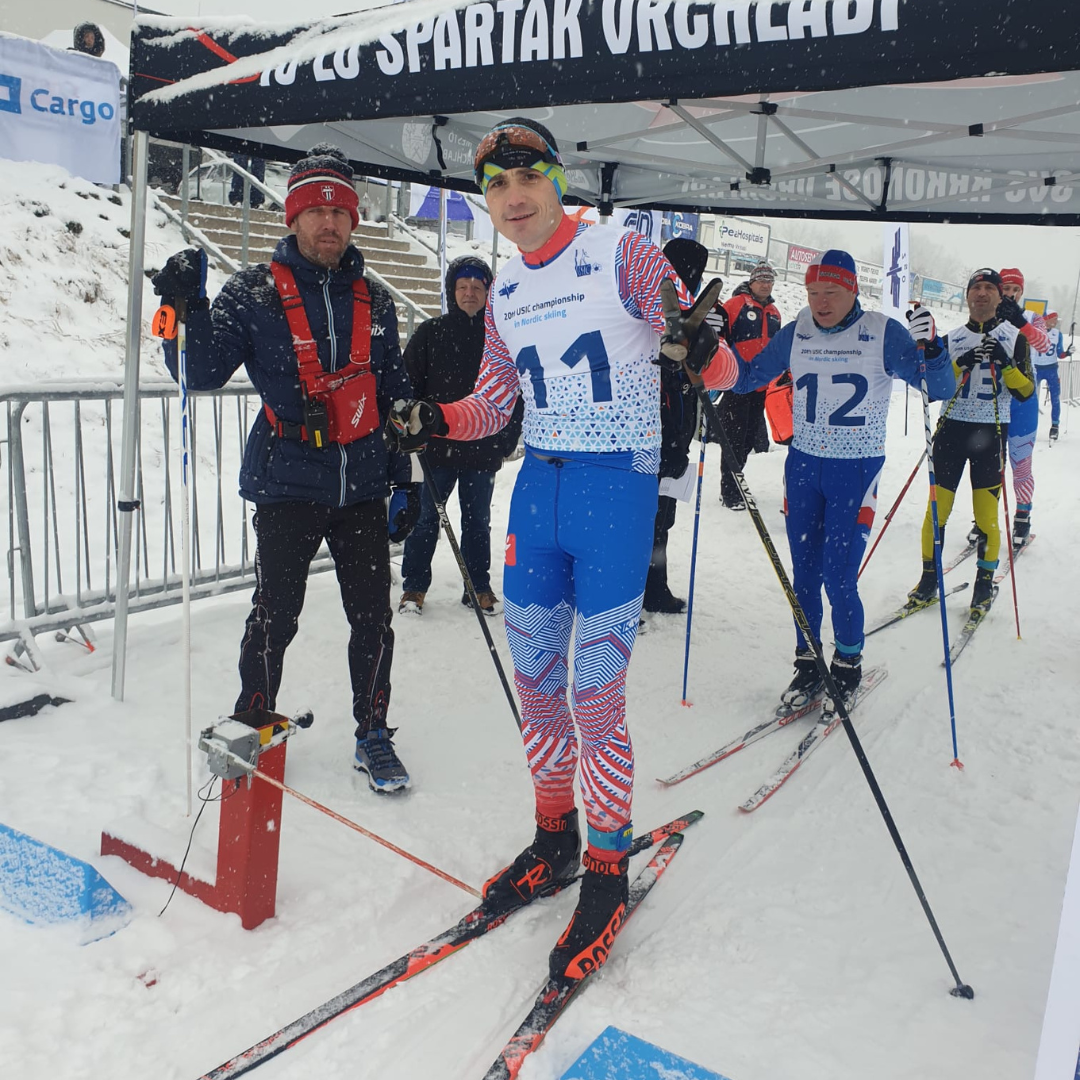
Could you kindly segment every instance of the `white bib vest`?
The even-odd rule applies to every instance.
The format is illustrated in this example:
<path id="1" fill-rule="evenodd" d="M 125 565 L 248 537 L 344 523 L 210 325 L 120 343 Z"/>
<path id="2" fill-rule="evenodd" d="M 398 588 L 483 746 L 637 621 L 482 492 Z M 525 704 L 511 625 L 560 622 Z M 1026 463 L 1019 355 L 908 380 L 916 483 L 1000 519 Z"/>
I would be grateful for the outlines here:
<path id="1" fill-rule="evenodd" d="M 949 418 L 976 423 L 995 423 L 994 380 L 997 379 L 997 423 L 1008 424 L 1011 413 L 1011 395 L 1001 378 L 1000 368 L 996 366 L 992 375 L 990 363 L 983 363 L 975 367 L 948 414 Z M 965 325 L 948 333 L 948 347 L 951 358 L 957 358 L 979 345 L 984 335 L 971 330 Z M 1000 323 L 989 332 L 994 339 L 1001 343 L 1007 353 L 1012 357 L 1019 332 L 1017 328 L 1008 323 Z M 942 403 L 943 412 L 948 403 Z"/>
<path id="2" fill-rule="evenodd" d="M 839 333 L 823 334 L 814 324 L 809 307 L 798 314 L 789 362 L 794 386 L 793 411 L 793 446 L 811 456 L 848 459 L 884 456 L 887 414 L 893 379 L 884 366 L 884 339 L 888 318 L 878 312 L 866 312 L 854 323 Z"/>
<path id="3" fill-rule="evenodd" d="M 533 269 L 517 256 L 501 271 L 493 285 L 492 311 L 495 326 L 517 366 L 525 405 L 523 431 L 525 443 L 538 450 L 591 452 L 658 451 L 660 440 L 659 370 L 656 364 L 660 337 L 649 323 L 630 314 L 618 293 L 615 262 L 618 243 L 628 230 L 600 225 L 586 228 L 552 263 Z"/>

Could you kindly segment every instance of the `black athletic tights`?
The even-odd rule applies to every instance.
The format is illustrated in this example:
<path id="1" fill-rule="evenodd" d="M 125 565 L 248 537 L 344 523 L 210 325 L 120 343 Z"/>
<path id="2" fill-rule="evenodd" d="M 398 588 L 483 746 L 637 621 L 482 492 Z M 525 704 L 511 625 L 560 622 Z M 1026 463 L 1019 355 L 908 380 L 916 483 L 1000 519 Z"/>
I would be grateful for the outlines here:
<path id="1" fill-rule="evenodd" d="M 274 709 L 282 674 L 284 652 L 296 634 L 305 596 L 309 566 L 325 537 L 334 562 L 343 606 L 351 628 L 348 653 L 357 737 L 362 737 L 369 729 L 385 727 L 394 639 L 391 623 L 389 552 L 385 501 L 379 498 L 339 509 L 308 502 L 269 504 L 258 507 L 253 520 L 257 539 L 256 586 L 241 648 L 239 667 L 242 687 L 235 711 L 257 708 Z M 320 665 L 308 657 L 305 666 L 314 678 L 319 678 Z"/>

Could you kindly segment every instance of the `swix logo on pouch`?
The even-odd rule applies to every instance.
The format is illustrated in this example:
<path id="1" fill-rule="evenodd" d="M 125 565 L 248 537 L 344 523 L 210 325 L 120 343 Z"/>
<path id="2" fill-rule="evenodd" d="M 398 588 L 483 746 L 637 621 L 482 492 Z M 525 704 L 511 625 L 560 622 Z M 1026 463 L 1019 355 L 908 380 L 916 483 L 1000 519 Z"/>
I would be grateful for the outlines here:
<path id="1" fill-rule="evenodd" d="M 386 328 L 384 325 L 377 323 L 373 323 L 371 327 L 370 334 L 371 338 L 382 337 Z"/>
<path id="2" fill-rule="evenodd" d="M 517 288 L 519 283 L 508 281 L 501 286 L 498 291 L 500 296 L 506 298 L 510 297 Z"/>
<path id="3" fill-rule="evenodd" d="M 352 417 L 350 423 L 353 428 L 358 427 L 364 411 L 366 400 L 366 394 L 361 397 L 361 398 Z"/>

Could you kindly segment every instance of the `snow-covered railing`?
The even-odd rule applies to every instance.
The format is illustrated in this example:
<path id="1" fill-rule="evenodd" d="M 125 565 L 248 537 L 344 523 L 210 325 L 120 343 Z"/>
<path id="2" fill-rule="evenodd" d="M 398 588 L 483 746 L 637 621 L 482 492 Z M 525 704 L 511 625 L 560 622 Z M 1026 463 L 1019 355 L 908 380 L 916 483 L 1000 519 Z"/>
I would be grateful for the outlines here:
<path id="1" fill-rule="evenodd" d="M 0 641 L 18 641 L 13 654 L 36 666 L 39 660 L 33 636 L 50 631 L 62 637 L 77 629 L 85 642 L 93 639 L 85 625 L 113 617 L 116 599 L 115 580 L 118 545 L 118 477 L 123 389 L 119 384 L 68 382 L 6 389 L 0 396 L 0 502 L 6 499 L 9 524 L 7 613 L 0 611 Z M 262 404 L 251 385 L 238 380 L 220 391 L 190 396 L 191 595 L 194 599 L 254 586 L 254 548 L 246 505 L 236 494 L 236 482 L 250 421 Z M 179 436 L 176 386 L 168 380 L 154 380 L 140 385 L 135 529 L 129 611 L 140 611 L 181 602 Z M 323 548 L 311 570 L 329 569 L 332 564 Z"/>

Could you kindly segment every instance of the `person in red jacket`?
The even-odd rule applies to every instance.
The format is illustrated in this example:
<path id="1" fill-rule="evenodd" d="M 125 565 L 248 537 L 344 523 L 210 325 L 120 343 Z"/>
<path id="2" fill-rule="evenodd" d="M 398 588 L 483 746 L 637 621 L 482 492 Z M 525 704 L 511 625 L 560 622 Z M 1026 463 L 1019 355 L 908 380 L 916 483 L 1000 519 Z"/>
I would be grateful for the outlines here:
<path id="1" fill-rule="evenodd" d="M 741 359 L 749 362 L 765 347 L 780 328 L 781 318 L 771 296 L 776 274 L 768 262 L 761 261 L 753 268 L 748 280 L 739 286 L 724 306 L 729 322 L 729 341 Z M 721 501 L 728 509 L 745 511 L 746 507 L 731 472 L 742 472 L 758 426 L 763 424 L 765 388 L 744 394 L 725 393 L 717 407 L 735 458 L 729 458 L 726 449 L 722 459 Z"/>

